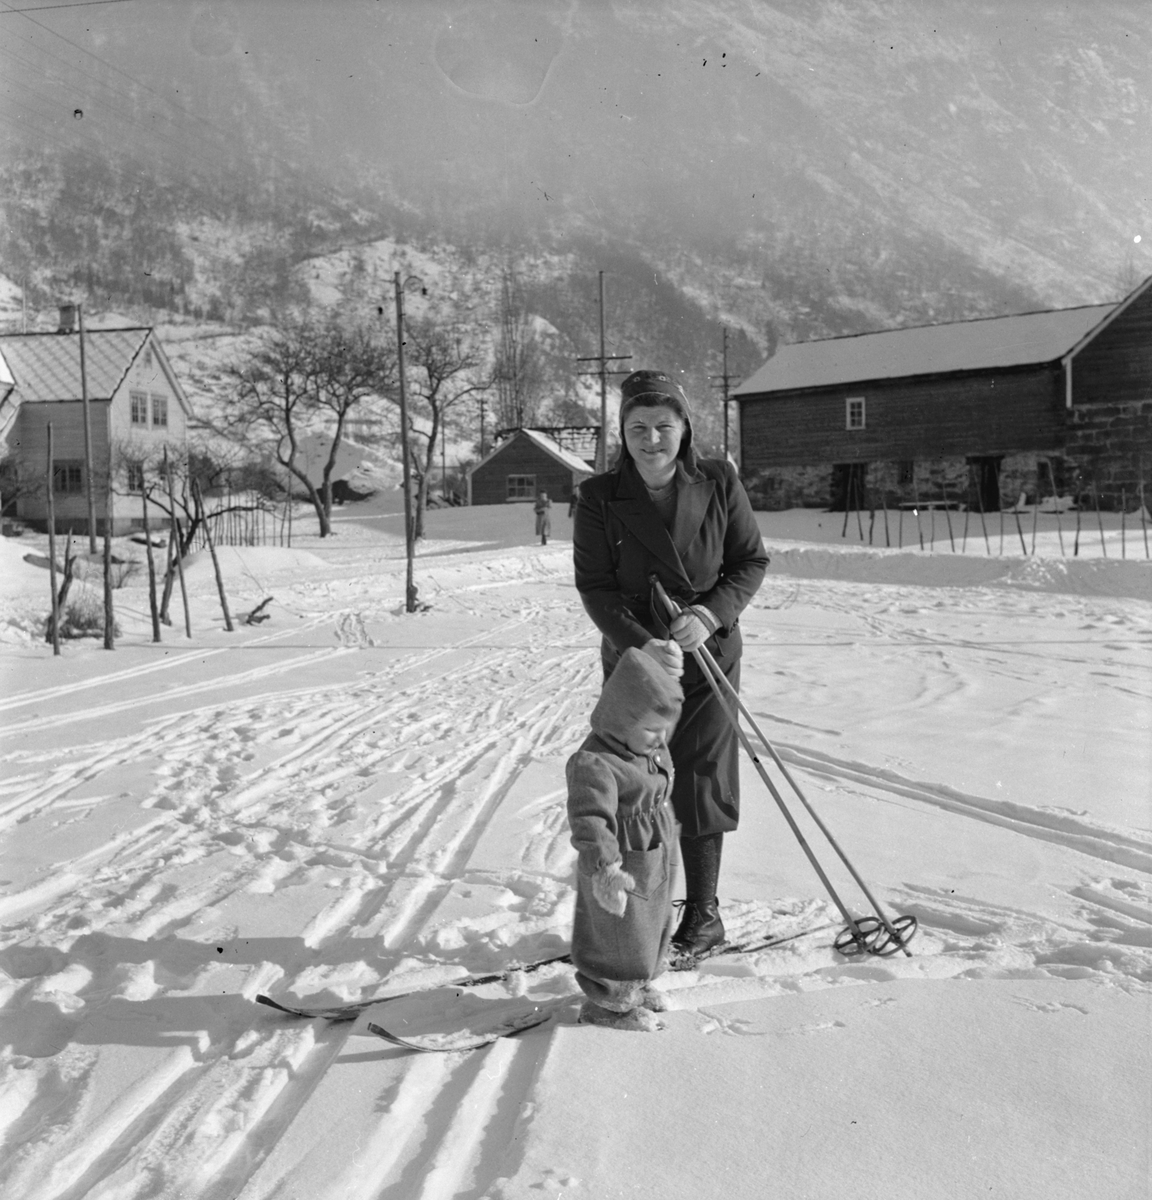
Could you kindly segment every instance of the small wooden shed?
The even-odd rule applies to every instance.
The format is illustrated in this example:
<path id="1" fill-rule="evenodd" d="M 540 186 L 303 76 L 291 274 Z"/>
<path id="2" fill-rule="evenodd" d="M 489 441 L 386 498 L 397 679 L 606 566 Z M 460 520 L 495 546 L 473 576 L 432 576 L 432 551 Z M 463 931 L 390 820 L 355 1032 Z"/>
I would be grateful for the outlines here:
<path id="1" fill-rule="evenodd" d="M 593 466 L 539 430 L 523 428 L 514 431 L 468 472 L 468 503 L 476 505 L 533 502 L 541 489 L 556 503 L 567 503 L 580 482 L 594 474 Z"/>

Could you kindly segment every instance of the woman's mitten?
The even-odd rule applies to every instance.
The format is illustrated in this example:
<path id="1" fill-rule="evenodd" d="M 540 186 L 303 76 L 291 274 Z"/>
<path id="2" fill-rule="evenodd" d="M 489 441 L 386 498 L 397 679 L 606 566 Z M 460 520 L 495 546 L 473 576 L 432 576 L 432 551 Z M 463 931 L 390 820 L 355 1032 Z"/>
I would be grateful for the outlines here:
<path id="1" fill-rule="evenodd" d="M 627 889 L 635 888 L 635 879 L 622 869 L 622 865 L 618 862 L 599 868 L 591 877 L 593 897 L 602 908 L 616 916 L 623 916 L 627 902 Z"/>

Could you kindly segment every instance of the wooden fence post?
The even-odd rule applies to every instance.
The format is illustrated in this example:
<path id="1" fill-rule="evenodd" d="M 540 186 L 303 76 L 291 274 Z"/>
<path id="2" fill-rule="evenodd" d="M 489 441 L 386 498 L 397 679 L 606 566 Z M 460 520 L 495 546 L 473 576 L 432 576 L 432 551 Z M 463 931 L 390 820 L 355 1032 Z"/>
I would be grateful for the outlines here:
<path id="1" fill-rule="evenodd" d="M 49 562 L 51 597 L 50 635 L 54 656 L 61 655 L 59 631 L 60 618 L 59 603 L 57 588 L 54 489 L 53 454 L 53 424 L 47 422 L 47 499 L 49 546 Z"/>
<path id="2" fill-rule="evenodd" d="M 1107 552 L 1100 505 L 1098 489 L 1094 481 L 1093 486 L 1094 505 L 1096 512 L 1101 543 L 1102 553 L 1103 557 L 1107 559 Z"/>
<path id="3" fill-rule="evenodd" d="M 161 643 L 161 632 L 156 590 L 156 568 L 151 537 L 147 486 L 142 482 L 142 511 L 148 573 L 149 605 L 154 643 Z"/>
<path id="4" fill-rule="evenodd" d="M 174 537 L 174 553 L 181 593 L 185 618 L 186 636 L 192 638 L 188 598 L 182 560 L 182 545 L 179 522 L 176 516 L 173 485 L 166 447 L 165 446 L 163 462 L 172 517 L 172 530 Z"/>
<path id="5" fill-rule="evenodd" d="M 110 479 L 105 494 L 105 526 L 103 544 L 103 598 L 104 624 L 103 647 L 107 650 L 113 650 L 115 628 L 112 592 L 111 531 L 112 517 L 110 499 Z"/>
<path id="6" fill-rule="evenodd" d="M 216 550 L 212 536 L 202 494 L 198 481 L 193 481 L 193 496 L 202 514 L 202 524 L 208 549 L 212 560 L 219 597 L 227 631 L 232 632 L 234 628 L 228 605 L 221 571 Z"/>
<path id="7" fill-rule="evenodd" d="M 1147 519 L 1148 515 L 1145 505 L 1145 498 L 1143 476 L 1142 472 L 1143 468 L 1142 459 L 1141 461 L 1141 476 L 1139 486 L 1140 507 L 1142 532 L 1146 555 L 1147 560 L 1149 557 L 1149 543 L 1147 527 Z"/>
<path id="8" fill-rule="evenodd" d="M 1121 539 L 1122 559 L 1126 559 L 1126 489 L 1122 488 L 1121 497 Z"/>

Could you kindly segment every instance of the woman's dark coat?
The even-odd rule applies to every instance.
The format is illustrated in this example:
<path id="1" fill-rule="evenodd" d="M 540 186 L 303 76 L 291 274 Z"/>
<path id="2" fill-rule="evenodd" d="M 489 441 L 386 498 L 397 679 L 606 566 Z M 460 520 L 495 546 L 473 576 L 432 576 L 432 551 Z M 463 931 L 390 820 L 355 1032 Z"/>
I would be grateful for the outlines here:
<path id="1" fill-rule="evenodd" d="M 573 533 L 575 581 L 586 611 L 603 634 L 602 659 L 606 678 L 628 646 L 642 647 L 651 637 L 668 638 L 667 623 L 655 607 L 650 577 L 655 572 L 668 594 L 683 604 L 700 603 L 709 609 L 722 624 L 705 645 L 733 685 L 738 687 L 741 645 L 738 617 L 761 584 L 768 560 L 751 506 L 733 466 L 722 460 L 695 459 L 690 455 L 676 465 L 677 503 L 672 529 L 667 530 L 630 458 L 625 457 L 616 469 L 582 482 Z M 738 744 L 733 730 L 691 655 L 685 655 L 684 709 L 670 745 L 676 773 L 672 802 L 686 837 L 736 829 L 739 811 Z"/>

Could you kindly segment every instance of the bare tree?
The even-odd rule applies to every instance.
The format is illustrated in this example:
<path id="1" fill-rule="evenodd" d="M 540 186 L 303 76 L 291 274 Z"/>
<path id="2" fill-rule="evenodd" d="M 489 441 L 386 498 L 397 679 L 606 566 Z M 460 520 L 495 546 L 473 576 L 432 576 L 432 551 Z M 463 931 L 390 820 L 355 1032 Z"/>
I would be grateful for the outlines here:
<path id="1" fill-rule="evenodd" d="M 507 265 L 502 269 L 497 331 L 494 349 L 493 385 L 496 391 L 495 417 L 498 428 L 521 428 L 535 421 L 545 387 L 547 374 L 542 351 L 523 297 L 523 292 L 513 266 Z"/>
<path id="2" fill-rule="evenodd" d="M 464 402 L 491 387 L 491 381 L 484 369 L 486 360 L 485 347 L 475 326 L 446 325 L 431 317 L 406 321 L 405 352 L 410 385 L 408 438 L 411 470 L 417 482 L 417 502 L 415 508 L 415 536 L 423 537 L 430 475 L 434 462 L 437 443 L 446 423 L 470 406 Z"/>
<path id="3" fill-rule="evenodd" d="M 245 447 L 215 445 L 211 448 L 179 442 L 143 444 L 130 438 L 113 442 L 111 461 L 111 489 L 117 496 L 147 495 L 149 508 L 156 511 L 159 523 L 166 520 L 175 537 L 178 529 L 178 549 L 182 558 L 190 552 L 205 521 L 228 515 L 272 511 L 278 499 L 271 464 L 257 462 Z M 174 485 L 172 504 L 164 487 L 163 463 L 166 457 Z M 209 513 L 202 497 L 215 494 L 216 501 Z"/>
<path id="4" fill-rule="evenodd" d="M 339 312 L 320 318 L 313 316 L 290 318 L 265 335 L 257 347 L 227 369 L 238 400 L 228 422 L 232 433 L 259 437 L 270 445 L 277 462 L 304 488 L 317 515 L 321 537 L 331 533 L 332 476 L 350 416 L 369 399 L 392 394 L 396 383 L 396 354 L 373 324 Z M 302 441 L 311 434 L 323 434 L 331 438 L 316 482 L 302 456 Z"/>

